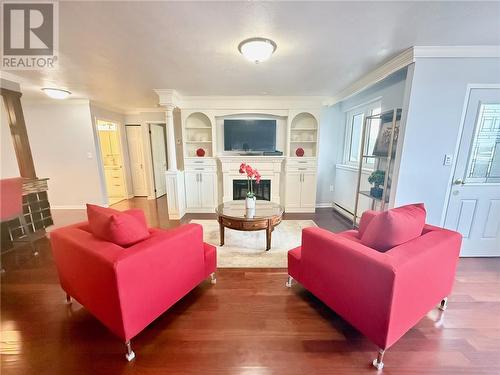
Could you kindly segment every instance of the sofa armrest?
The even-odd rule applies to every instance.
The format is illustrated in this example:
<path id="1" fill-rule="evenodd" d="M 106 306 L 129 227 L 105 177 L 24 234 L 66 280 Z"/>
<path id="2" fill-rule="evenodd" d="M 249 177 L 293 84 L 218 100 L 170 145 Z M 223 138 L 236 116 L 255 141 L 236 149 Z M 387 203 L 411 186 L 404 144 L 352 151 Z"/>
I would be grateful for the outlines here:
<path id="1" fill-rule="evenodd" d="M 129 340 L 202 281 L 205 277 L 205 258 L 202 227 L 196 224 L 189 224 L 167 231 L 157 230 L 147 239 L 126 249 L 115 264 L 117 281 L 121 306 L 124 315 L 125 339 Z"/>
<path id="2" fill-rule="evenodd" d="M 387 252 L 391 259 L 391 264 L 396 271 L 394 293 L 391 309 L 388 343 L 389 346 L 396 341 L 444 298 L 450 294 L 453 284 L 461 246 L 462 237 L 459 233 L 435 227 L 436 228 L 413 240 L 393 248 Z"/>
<path id="3" fill-rule="evenodd" d="M 114 267 L 115 262 L 123 252 L 123 248 L 112 243 L 99 240 L 90 233 L 79 228 L 81 224 L 55 230 L 50 233 L 51 246 L 59 277 L 62 288 L 84 306 L 116 335 L 120 337 L 124 337 L 124 329 L 120 319 L 121 311 L 118 296 L 116 277 Z"/>
<path id="4" fill-rule="evenodd" d="M 378 345 L 382 345 L 385 339 L 393 290 L 394 272 L 387 254 L 379 252 L 356 242 L 319 228 L 308 228 L 303 230 L 302 239 L 301 272 L 301 283 L 346 320 L 355 326 Z"/>

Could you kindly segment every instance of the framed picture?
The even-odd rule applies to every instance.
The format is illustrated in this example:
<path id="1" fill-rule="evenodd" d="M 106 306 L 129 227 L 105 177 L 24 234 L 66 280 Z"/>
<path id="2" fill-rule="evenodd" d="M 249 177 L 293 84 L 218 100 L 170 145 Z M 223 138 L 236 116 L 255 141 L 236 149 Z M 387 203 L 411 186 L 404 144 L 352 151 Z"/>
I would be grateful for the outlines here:
<path id="1" fill-rule="evenodd" d="M 389 150 L 392 134 L 392 121 L 391 121 L 381 123 L 379 130 L 373 150 L 373 155 L 378 156 L 388 156 Z M 396 146 L 397 142 L 399 133 L 399 125 L 400 121 L 397 121 L 395 125 L 394 133 L 394 138 L 392 152 L 391 156 L 395 156 Z"/>

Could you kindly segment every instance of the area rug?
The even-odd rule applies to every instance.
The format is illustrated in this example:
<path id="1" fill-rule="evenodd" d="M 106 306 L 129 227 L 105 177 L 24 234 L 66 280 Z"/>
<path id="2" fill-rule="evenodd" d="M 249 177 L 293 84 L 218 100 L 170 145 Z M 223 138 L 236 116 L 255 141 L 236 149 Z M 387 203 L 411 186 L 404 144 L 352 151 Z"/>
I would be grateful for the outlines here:
<path id="1" fill-rule="evenodd" d="M 219 223 L 215 220 L 192 220 L 191 223 L 196 223 L 203 226 L 204 237 L 204 241 L 217 247 L 217 264 L 219 268 L 287 268 L 287 251 L 301 244 L 301 233 L 303 228 L 314 227 L 317 225 L 311 220 L 284 220 L 277 226 L 272 234 L 271 250 L 265 252 L 266 240 L 266 234 L 264 230 L 251 232 L 238 231 L 225 228 L 225 245 L 221 247 L 219 236 Z"/>

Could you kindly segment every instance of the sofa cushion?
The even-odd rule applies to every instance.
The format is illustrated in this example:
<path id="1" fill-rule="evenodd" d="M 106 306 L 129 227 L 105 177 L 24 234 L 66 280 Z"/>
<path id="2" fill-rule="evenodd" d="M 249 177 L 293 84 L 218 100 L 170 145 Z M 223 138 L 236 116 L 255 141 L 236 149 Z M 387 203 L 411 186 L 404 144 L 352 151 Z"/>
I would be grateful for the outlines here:
<path id="1" fill-rule="evenodd" d="M 384 252 L 396 246 L 421 236 L 425 223 L 426 212 L 423 204 L 412 204 L 388 210 L 376 215 L 369 223 L 361 237 L 361 243 L 371 248 Z"/>
<path id="2" fill-rule="evenodd" d="M 137 212 L 122 212 L 109 208 L 102 207 L 95 205 L 87 204 L 87 215 L 90 229 L 93 235 L 98 238 L 122 246 L 128 246 L 148 238 L 150 234 L 145 222 Z"/>

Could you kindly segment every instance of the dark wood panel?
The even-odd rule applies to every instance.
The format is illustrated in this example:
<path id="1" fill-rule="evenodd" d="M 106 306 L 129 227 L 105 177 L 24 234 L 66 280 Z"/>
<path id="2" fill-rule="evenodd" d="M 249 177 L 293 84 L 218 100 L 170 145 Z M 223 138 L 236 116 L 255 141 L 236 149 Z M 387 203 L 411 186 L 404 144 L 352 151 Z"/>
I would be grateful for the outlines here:
<path id="1" fill-rule="evenodd" d="M 370 366 L 376 350 L 375 346 L 298 284 L 289 289 L 284 287 L 286 269 L 219 269 L 216 286 L 205 281 L 148 327 L 131 342 L 138 358 L 132 363 L 125 362 L 123 344 L 76 302 L 69 309 L 64 303 L 64 293 L 60 289 L 48 242 L 42 239 L 40 258 L 25 257 L 23 264 L 2 276 L 1 295 L 1 325 L 2 331 L 1 356 L 2 374 L 254 374 L 377 374 Z M 433 310 L 387 352 L 385 374 L 500 374 L 500 259 L 478 259 L 460 259 L 455 288 L 450 300 L 443 327 L 434 327 L 437 311 Z M 173 227 L 180 223 L 165 220 L 166 203 L 136 199 L 120 203 L 118 208 L 139 207 L 146 210 L 149 222 L 156 226 Z M 289 218 L 313 218 L 319 225 L 337 231 L 348 225 L 329 210 L 320 210 L 314 215 L 290 215 Z M 184 219 L 211 217 L 215 219 L 215 215 L 193 215 Z"/>

